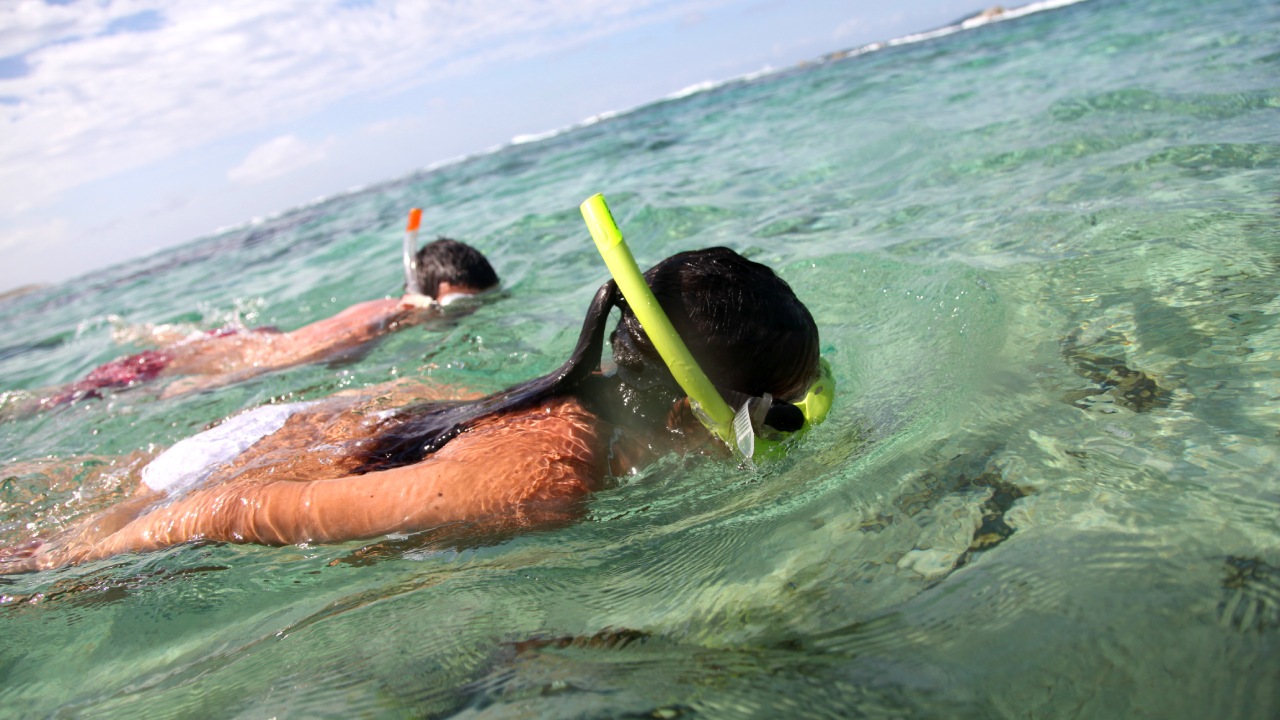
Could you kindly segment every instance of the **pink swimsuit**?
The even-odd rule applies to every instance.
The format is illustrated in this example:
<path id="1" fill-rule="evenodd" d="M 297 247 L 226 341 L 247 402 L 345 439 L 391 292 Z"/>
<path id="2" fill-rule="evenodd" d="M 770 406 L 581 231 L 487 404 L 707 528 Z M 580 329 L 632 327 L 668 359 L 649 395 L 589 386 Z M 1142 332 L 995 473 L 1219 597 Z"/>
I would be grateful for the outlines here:
<path id="1" fill-rule="evenodd" d="M 84 398 L 101 398 L 100 390 L 106 388 L 124 388 L 154 380 L 172 361 L 173 355 L 165 349 L 145 351 L 108 362 L 94 369 L 82 380 L 70 384 L 59 393 L 45 400 L 49 405 L 58 405 Z M 279 330 L 273 327 L 264 327 L 247 330 L 231 325 L 207 331 L 203 335 L 219 338 L 235 335 L 244 332 L 278 334 Z"/>
<path id="2" fill-rule="evenodd" d="M 58 394 L 48 399 L 48 403 L 56 405 L 87 397 L 101 397 L 100 389 L 126 387 L 152 380 L 157 377 L 172 360 L 172 356 L 163 350 L 148 350 L 137 354 L 113 360 L 94 369 L 84 379 L 71 384 Z"/>

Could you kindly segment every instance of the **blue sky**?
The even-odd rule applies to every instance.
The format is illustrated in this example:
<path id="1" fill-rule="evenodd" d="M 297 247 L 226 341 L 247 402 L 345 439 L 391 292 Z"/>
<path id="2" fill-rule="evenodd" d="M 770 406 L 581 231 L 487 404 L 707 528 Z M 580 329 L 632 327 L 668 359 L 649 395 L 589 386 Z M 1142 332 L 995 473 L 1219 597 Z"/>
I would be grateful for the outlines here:
<path id="1" fill-rule="evenodd" d="M 791 65 L 835 51 L 934 28 L 983 9 L 983 0 L 532 0 L 521 2 L 434 0 L 8 0 L 0 7 L 0 292 L 26 284 L 60 281 L 294 206 L 502 144 L 513 138 L 562 128 L 604 112 L 633 108 L 700 83 Z"/>

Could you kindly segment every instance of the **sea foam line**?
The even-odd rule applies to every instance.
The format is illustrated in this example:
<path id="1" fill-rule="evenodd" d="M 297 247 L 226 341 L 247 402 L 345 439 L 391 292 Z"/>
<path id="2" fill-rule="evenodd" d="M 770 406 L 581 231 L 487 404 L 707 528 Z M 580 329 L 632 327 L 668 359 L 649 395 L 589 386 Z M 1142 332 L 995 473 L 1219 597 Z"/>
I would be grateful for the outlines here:
<path id="1" fill-rule="evenodd" d="M 885 41 L 879 41 L 846 50 L 833 52 L 823 56 L 819 62 L 828 62 L 866 54 L 887 48 L 923 42 L 991 24 L 1080 3 L 1087 0 L 1043 0 L 1014 8 L 999 8 L 999 12 L 985 11 L 950 25 Z M 723 80 L 696 83 L 653 101 L 646 102 L 625 110 L 607 111 L 558 129 L 515 136 L 509 142 L 485 150 L 472 156 L 483 156 L 510 146 L 528 144 L 551 139 L 568 132 L 606 120 L 624 116 L 655 105 L 685 98 L 734 84 L 749 82 L 792 69 L 795 65 L 781 68 L 768 67 Z"/>
<path id="2" fill-rule="evenodd" d="M 214 237 L 279 218 L 297 210 L 366 191 L 371 188 L 394 184 L 414 175 L 427 174 L 477 158 L 494 154 L 510 147 L 532 144 L 549 140 L 572 131 L 631 114 L 652 106 L 696 95 L 734 84 L 750 82 L 806 64 L 802 62 L 797 65 L 780 68 L 768 67 L 723 80 L 698 82 L 658 99 L 623 110 L 609 110 L 591 116 L 581 121 L 553 130 L 516 135 L 507 142 L 494 145 L 482 150 L 432 162 L 396 179 L 349 188 L 324 197 L 319 197 L 305 204 L 252 219 L 246 222 L 219 228 L 211 235 Z M 1080 3 L 1087 0 L 1043 0 L 1009 9 L 1000 8 L 998 12 L 988 15 L 985 11 L 950 25 L 885 41 L 879 41 L 822 56 L 817 62 L 830 62 L 867 54 L 885 49 L 927 41 L 991 24 Z"/>

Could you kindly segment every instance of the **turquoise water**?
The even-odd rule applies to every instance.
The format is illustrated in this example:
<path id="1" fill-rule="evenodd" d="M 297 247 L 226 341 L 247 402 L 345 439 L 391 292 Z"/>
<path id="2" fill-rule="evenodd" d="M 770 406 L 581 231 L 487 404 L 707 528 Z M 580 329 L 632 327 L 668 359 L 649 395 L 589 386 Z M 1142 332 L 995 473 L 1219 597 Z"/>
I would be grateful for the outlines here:
<path id="1" fill-rule="evenodd" d="M 592 497 L 583 520 L 568 528 L 459 546 L 425 537 L 318 547 L 188 547 L 42 574 L 0 578 L 0 715 L 76 717 L 1173 717 L 1276 718 L 1280 708 L 1280 8 L 1274 2 L 1091 1 L 947 36 L 731 83 L 346 195 L 0 304 L 0 375 L 9 391 L 67 382 L 133 346 L 115 343 L 132 328 L 175 322 L 214 328 L 229 318 L 290 328 L 397 288 L 400 230 L 407 207 L 425 205 L 432 229 L 482 247 L 504 278 L 507 294 L 455 323 L 402 331 L 362 357 L 275 374 L 211 394 L 167 400 L 141 389 L 1 426 L 0 543 L 77 519 L 131 490 L 128 463 L 236 411 L 278 398 L 306 399 L 413 374 L 486 391 L 553 369 L 568 355 L 592 292 L 605 278 L 576 206 L 602 190 L 642 264 L 688 248 L 724 243 L 777 268 L 814 312 L 841 388 L 832 416 L 788 460 L 753 473 L 718 463 L 669 460 Z"/>

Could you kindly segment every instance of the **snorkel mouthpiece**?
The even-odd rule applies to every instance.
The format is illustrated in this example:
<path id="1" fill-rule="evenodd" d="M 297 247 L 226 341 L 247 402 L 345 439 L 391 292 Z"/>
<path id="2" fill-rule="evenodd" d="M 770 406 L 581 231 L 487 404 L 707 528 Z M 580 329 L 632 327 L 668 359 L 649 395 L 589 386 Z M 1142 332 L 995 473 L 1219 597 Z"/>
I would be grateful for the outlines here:
<path id="1" fill-rule="evenodd" d="M 695 414 L 712 433 L 749 462 L 753 455 L 775 457 L 784 454 L 783 444 L 775 440 L 756 437 L 754 428 L 769 406 L 769 397 L 765 396 L 762 408 L 748 402 L 736 413 L 726 402 L 697 363 L 654 296 L 618 228 L 602 195 L 596 194 L 584 201 L 580 208 L 596 246 L 620 291 L 674 378 L 690 399 Z M 822 420 L 829 409 L 834 392 L 834 383 L 829 365 L 822 359 L 819 377 L 802 400 L 796 404 L 805 417 L 804 429 Z"/>
<path id="2" fill-rule="evenodd" d="M 422 295 L 426 294 L 420 284 L 417 271 L 418 267 L 416 254 L 418 247 L 418 237 L 422 213 L 421 208 L 412 208 L 409 212 L 408 221 L 403 242 L 403 261 L 405 276 L 406 291 L 411 294 Z"/>

